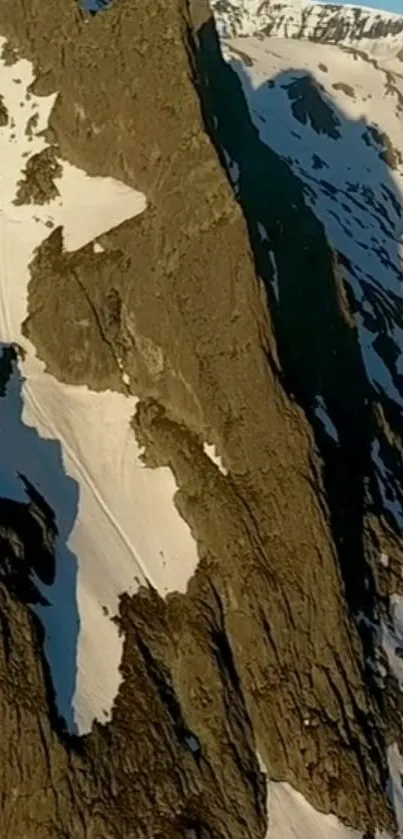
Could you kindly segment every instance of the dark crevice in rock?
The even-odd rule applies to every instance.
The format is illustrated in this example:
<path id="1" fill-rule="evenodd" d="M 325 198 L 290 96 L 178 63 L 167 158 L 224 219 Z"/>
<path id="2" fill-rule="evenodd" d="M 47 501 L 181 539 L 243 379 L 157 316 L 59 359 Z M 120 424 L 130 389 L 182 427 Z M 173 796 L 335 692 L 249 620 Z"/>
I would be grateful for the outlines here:
<path id="1" fill-rule="evenodd" d="M 360 626 L 364 660 L 373 655 L 376 639 L 373 629 L 377 619 L 377 589 L 364 542 L 365 519 L 369 509 L 368 485 L 373 508 L 381 513 L 382 505 L 371 457 L 371 443 L 377 427 L 374 411 L 376 396 L 364 367 L 357 332 L 346 302 L 346 282 L 335 255 L 331 253 L 321 224 L 305 204 L 302 185 L 283 161 L 262 142 L 252 122 L 240 82 L 234 70 L 223 63 L 214 25 L 208 21 L 195 35 L 193 56 L 205 123 L 223 166 L 227 172 L 246 220 L 258 275 L 263 279 L 274 324 L 281 367 L 280 377 L 287 392 L 301 404 L 310 420 L 323 461 L 323 476 L 333 535 L 351 616 L 364 612 L 370 622 Z M 367 723 L 367 714 L 352 702 L 366 754 L 365 758 L 356 734 L 347 727 L 347 736 L 360 762 L 363 779 L 367 784 L 368 758 L 378 767 L 382 786 L 387 782 L 386 744 L 382 721 L 385 706 L 383 694 L 369 666 L 366 670 L 367 683 L 376 709 Z M 316 413 L 316 398 L 323 396 L 330 418 L 339 433 L 337 443 L 330 439 Z M 278 292 L 274 295 L 270 250 L 275 254 Z M 339 701 L 340 712 L 348 725 L 341 695 Z M 236 181 L 230 172 L 235 163 L 237 167 Z M 262 241 L 261 226 L 265 229 L 267 241 Z"/>
<path id="2" fill-rule="evenodd" d="M 39 591 L 33 575 L 37 575 L 40 581 L 48 586 L 53 584 L 55 576 L 55 542 L 57 530 L 53 511 L 46 501 L 25 476 L 19 475 L 24 486 L 29 500 L 26 504 L 6 498 L 0 498 L 0 579 L 18 599 L 26 603 L 46 605 L 47 601 L 45 596 Z"/>
<path id="3" fill-rule="evenodd" d="M 254 538 L 248 510 L 231 482 L 225 481 L 228 494 L 225 498 L 225 506 L 230 510 L 236 501 L 236 518 L 248 534 L 246 545 L 251 541 L 256 581 L 249 572 L 247 586 L 237 563 L 235 546 L 241 539 L 241 534 L 233 535 L 234 550 L 231 559 L 232 572 L 229 585 L 242 588 L 243 611 L 248 609 L 250 626 L 245 638 L 239 637 L 231 609 L 226 601 L 225 616 L 222 610 L 224 581 L 215 584 L 209 598 L 210 606 L 204 601 L 204 610 L 209 616 L 209 635 L 212 639 L 212 648 L 221 673 L 226 673 L 224 698 L 228 720 L 233 720 L 232 729 L 237 731 L 237 721 L 251 715 L 258 743 L 266 743 L 269 771 L 272 763 L 276 765 L 275 778 L 286 778 L 299 749 L 296 733 L 295 752 L 291 744 L 288 726 L 296 732 L 299 726 L 305 728 L 305 716 L 317 721 L 305 729 L 309 743 L 301 738 L 300 745 L 306 767 L 310 766 L 311 778 L 317 792 L 320 772 L 317 756 L 324 747 L 343 765 L 342 748 L 345 755 L 356 755 L 368 802 L 373 798 L 372 791 L 378 782 L 382 789 L 386 774 L 383 730 L 379 731 L 374 708 L 353 679 L 354 688 L 349 688 L 353 673 L 341 662 L 346 653 L 338 657 L 337 645 L 340 641 L 334 632 L 333 664 L 324 668 L 321 654 L 305 663 L 304 652 L 296 662 L 293 656 L 293 647 L 297 636 L 305 630 L 293 603 L 291 589 L 279 587 L 270 569 L 270 557 Z M 170 421 L 159 412 L 143 404 L 139 406 L 137 421 L 142 429 L 141 442 L 147 446 L 176 433 Z M 194 504 L 186 503 L 187 492 L 182 469 L 174 460 L 174 470 L 183 493 L 186 515 L 197 532 L 201 532 Z M 253 637 L 253 608 L 248 603 L 247 590 L 259 592 L 259 633 L 250 647 L 247 640 L 249 631 Z M 330 760 L 326 771 L 326 787 L 337 800 L 341 785 L 336 779 L 340 770 L 333 769 Z M 196 470 L 198 464 L 195 445 L 190 447 L 188 458 Z M 180 434 L 180 450 L 184 459 L 186 448 L 186 437 Z M 215 495 L 212 484 L 201 496 L 214 499 Z M 317 668 L 319 674 L 312 685 L 312 667 Z M 376 731 L 372 735 L 366 722 L 368 716 Z M 147 417 L 153 426 L 144 434 Z M 243 701 L 247 704 L 245 711 L 238 717 Z M 233 737 L 230 746 L 234 750 L 238 737 Z M 308 765 L 308 755 L 313 754 L 317 757 Z M 236 694 L 238 679 L 242 694 Z M 257 680 L 265 686 L 259 690 L 256 685 Z M 243 773 L 246 779 L 247 771 L 244 763 Z M 244 558 L 241 566 L 249 567 Z M 315 630 L 323 638 L 323 630 Z M 323 745 L 324 735 L 328 746 Z M 266 703 L 267 717 L 263 709 Z"/>
<path id="4" fill-rule="evenodd" d="M 275 327 L 284 386 L 303 406 L 313 426 L 324 461 L 324 477 L 334 536 L 352 615 L 363 608 L 370 617 L 374 616 L 375 601 L 370 569 L 363 550 L 362 537 L 365 502 L 364 481 L 371 471 L 369 446 L 372 434 L 372 414 L 369 398 L 372 392 L 363 365 L 356 329 L 346 320 L 342 309 L 340 287 L 344 282 L 325 238 L 322 225 L 305 204 L 301 182 L 293 175 L 287 165 L 259 139 L 257 129 L 253 126 L 239 80 L 233 69 L 223 62 L 214 27 L 210 22 L 198 31 L 195 57 L 206 124 L 225 168 L 224 150 L 239 167 L 236 192 L 246 219 L 258 274 L 264 281 Z M 340 443 L 337 447 L 330 441 L 315 413 L 316 397 L 321 394 L 325 400 L 330 416 L 339 432 Z M 279 300 L 273 294 L 270 249 L 274 252 L 278 270 Z M 268 237 L 268 244 L 262 241 L 258 224 L 263 225 Z"/>
<path id="5" fill-rule="evenodd" d="M 0 398 L 5 396 L 7 392 L 7 385 L 13 373 L 14 365 L 18 360 L 18 353 L 16 347 L 13 345 L 3 345 L 1 349 L 0 364 Z"/>
<path id="6" fill-rule="evenodd" d="M 172 721 L 173 729 L 181 745 L 185 745 L 189 748 L 196 759 L 200 759 L 201 753 L 200 744 L 194 733 L 187 727 L 183 716 L 179 700 L 176 695 L 169 675 L 162 665 L 155 660 L 150 650 L 139 634 L 136 634 L 136 642 L 143 658 L 145 669 L 157 692 L 161 702 L 166 708 Z"/>

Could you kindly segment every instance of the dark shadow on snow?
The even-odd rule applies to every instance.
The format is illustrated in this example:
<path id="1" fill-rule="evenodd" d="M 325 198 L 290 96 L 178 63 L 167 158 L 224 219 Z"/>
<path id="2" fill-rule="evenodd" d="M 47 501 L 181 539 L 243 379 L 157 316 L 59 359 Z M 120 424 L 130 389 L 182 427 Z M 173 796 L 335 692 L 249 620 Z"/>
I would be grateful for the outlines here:
<path id="1" fill-rule="evenodd" d="M 374 577 L 366 557 L 364 539 L 364 514 L 371 510 L 385 513 L 371 458 L 371 444 L 377 428 L 376 405 L 381 403 L 391 427 L 398 434 L 401 427 L 401 412 L 393 401 L 377 392 L 367 376 L 354 316 L 360 307 L 351 287 L 342 276 L 343 258 L 330 250 L 322 224 L 305 202 L 303 183 L 292 171 L 288 163 L 262 141 L 252 119 L 243 88 L 236 72 L 223 59 L 214 24 L 212 19 L 195 34 L 195 46 L 190 45 L 205 123 L 244 214 L 258 274 L 264 281 L 275 331 L 281 368 L 277 372 L 290 396 L 302 406 L 313 428 L 318 448 L 323 458 L 323 472 L 334 540 L 350 613 L 355 617 L 363 612 L 370 621 L 375 619 L 376 593 Z M 401 450 L 383 435 L 382 445 L 397 478 L 396 483 L 401 493 Z M 328 414 L 338 433 L 339 445 L 329 436 L 317 414 L 316 396 L 324 397 Z M 359 623 L 366 659 L 373 656 L 375 638 L 370 626 Z M 335 105 L 331 115 L 325 104 L 320 118 L 325 120 L 328 129 L 337 137 L 339 116 Z M 384 182 L 397 206 L 402 205 L 386 163 L 380 160 Z M 382 336 L 386 334 L 387 314 L 384 303 L 378 302 L 376 327 Z M 291 91 L 299 120 L 305 121 L 300 86 Z M 367 679 L 381 706 L 384 700 L 368 666 Z M 267 96 L 267 86 L 263 85 L 257 90 L 249 91 L 254 99 Z M 278 295 L 274 291 L 274 275 L 270 253 L 274 254 L 277 272 Z M 353 169 L 358 147 L 349 150 Z M 398 523 L 389 515 L 389 523 L 396 531 Z M 274 112 L 272 118 L 279 121 L 282 115 Z M 280 76 L 270 84 L 282 84 Z M 273 357 L 267 361 L 274 367 Z"/>
<path id="2" fill-rule="evenodd" d="M 113 0 L 79 0 L 81 8 L 92 16 L 96 15 L 100 12 L 105 11 L 111 7 Z"/>
<path id="3" fill-rule="evenodd" d="M 17 353 L 13 347 L 1 345 L 2 355 L 0 362 L 0 579 L 17 598 L 30 605 L 43 625 L 44 667 L 52 718 L 58 729 L 76 732 L 72 703 L 76 687 L 77 647 L 79 628 L 79 618 L 77 602 L 77 559 L 66 546 L 78 512 L 79 489 L 77 483 L 65 473 L 60 442 L 41 438 L 35 429 L 26 425 L 23 419 L 23 379 L 19 369 Z"/>

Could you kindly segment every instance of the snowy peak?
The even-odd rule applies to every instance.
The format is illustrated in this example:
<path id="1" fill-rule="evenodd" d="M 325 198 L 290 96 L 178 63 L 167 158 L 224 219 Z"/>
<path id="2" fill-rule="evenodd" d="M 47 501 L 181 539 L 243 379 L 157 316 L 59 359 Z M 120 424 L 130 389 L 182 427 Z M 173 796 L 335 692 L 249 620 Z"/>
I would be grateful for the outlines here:
<path id="1" fill-rule="evenodd" d="M 342 6 L 335 4 L 326 4 L 298 2 L 285 3 L 261 2 L 253 0 L 212 0 L 220 34 L 225 37 L 229 37 L 262 34 L 276 37 L 305 39 L 334 44 L 342 44 L 350 46 L 359 45 L 364 49 L 380 55 L 397 54 L 403 49 L 403 16 L 359 6 Z"/>

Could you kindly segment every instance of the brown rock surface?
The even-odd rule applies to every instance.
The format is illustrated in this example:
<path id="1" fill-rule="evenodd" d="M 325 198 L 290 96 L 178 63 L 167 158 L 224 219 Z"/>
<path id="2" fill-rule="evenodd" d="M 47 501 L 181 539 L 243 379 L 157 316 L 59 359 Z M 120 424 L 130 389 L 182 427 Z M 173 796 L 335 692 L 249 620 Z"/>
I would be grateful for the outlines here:
<path id="1" fill-rule="evenodd" d="M 79 740 L 60 734 L 41 650 L 40 628 L 22 602 L 1 589 L 0 710 L 1 729 L 0 835 L 6 839 L 127 839 L 159 835 L 177 837 L 264 837 L 266 828 L 265 787 L 256 756 L 259 751 L 272 778 L 292 782 L 318 809 L 331 810 L 359 828 L 387 825 L 385 734 L 379 705 L 366 684 L 362 644 L 349 611 L 314 439 L 303 411 L 285 390 L 263 286 L 257 276 L 246 224 L 205 126 L 195 83 L 199 81 L 188 9 L 184 0 L 119 0 L 111 11 L 88 22 L 73 3 L 47 5 L 40 0 L 0 0 L 0 28 L 20 54 L 33 60 L 38 73 L 37 91 L 60 91 L 51 120 L 52 136 L 62 155 L 91 173 L 115 176 L 147 194 L 148 211 L 107 236 L 108 253 L 94 257 L 88 248 L 74 256 L 62 254 L 59 232 L 52 232 L 32 268 L 30 315 L 25 327 L 51 373 L 67 382 L 120 388 L 119 356 L 141 402 L 133 425 L 150 463 L 171 465 L 180 488 L 176 502 L 198 541 L 200 564 L 186 594 L 161 599 L 151 590 L 122 600 L 121 618 L 125 636 L 122 683 L 110 724 L 95 724 L 90 735 Z M 224 477 L 202 451 L 206 439 L 216 444 L 230 475 Z M 318 233 L 329 275 L 337 288 L 332 256 Z M 92 325 L 91 336 L 79 334 L 83 307 Z"/>

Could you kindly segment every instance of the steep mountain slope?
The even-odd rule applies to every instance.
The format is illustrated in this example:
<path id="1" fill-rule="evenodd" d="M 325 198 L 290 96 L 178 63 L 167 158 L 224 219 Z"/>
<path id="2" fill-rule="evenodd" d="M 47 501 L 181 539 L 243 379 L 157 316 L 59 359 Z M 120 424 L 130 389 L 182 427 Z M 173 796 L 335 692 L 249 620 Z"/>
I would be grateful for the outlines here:
<path id="1" fill-rule="evenodd" d="M 172 502 L 176 484 L 168 470 L 146 471 L 129 425 L 137 403 L 123 394 L 91 393 L 85 388 L 71 390 L 50 379 L 36 357 L 34 348 L 22 334 L 22 324 L 27 315 L 28 266 L 49 229 L 61 227 L 65 253 L 74 254 L 102 233 L 145 210 L 144 196 L 111 179 L 89 179 L 82 170 L 48 159 L 52 150 L 43 137 L 55 96 L 40 98 L 29 93 L 33 72 L 28 62 L 18 61 L 11 65 L 1 62 L 1 102 L 5 117 L 0 139 L 1 156 L 7 180 L 1 196 L 0 232 L 2 267 L 0 332 L 3 343 L 19 346 L 19 374 L 12 375 L 3 401 L 2 436 L 4 449 L 2 492 L 21 501 L 25 488 L 14 476 L 28 472 L 31 481 L 45 497 L 51 498 L 61 540 L 67 543 L 56 567 L 51 592 L 42 591 L 49 603 L 39 611 L 46 625 L 47 652 L 52 665 L 60 713 L 79 731 L 89 730 L 93 719 L 107 716 L 117 691 L 121 643 L 111 617 L 117 613 L 118 595 L 147 580 L 164 595 L 170 590 L 184 590 L 198 562 L 195 544 Z M 113 361 L 101 350 L 98 364 L 104 389 L 115 377 L 119 359 Z M 86 310 L 82 312 L 80 341 L 68 351 L 80 359 L 91 325 Z M 63 342 L 63 327 L 54 334 L 54 341 Z M 72 635 L 67 648 L 62 641 L 67 632 Z M 158 498 L 158 520 L 153 511 Z M 45 172 L 55 170 L 54 179 Z"/>
<path id="2" fill-rule="evenodd" d="M 358 5 L 340 5 L 328 3 L 310 3 L 299 0 L 287 3 L 257 0 L 212 0 L 212 6 L 216 13 L 218 28 L 221 36 L 228 37 L 263 34 L 271 36 L 311 40 L 318 42 L 340 44 L 351 46 L 360 44 L 362 48 L 376 55 L 398 54 L 402 49 L 403 19 L 401 15 L 384 12 Z"/>
<path id="3" fill-rule="evenodd" d="M 361 50 L 295 38 L 291 38 L 247 37 L 222 41 L 227 61 L 240 80 L 259 139 L 284 159 L 301 181 L 303 199 L 323 225 L 337 262 L 345 308 L 357 343 L 356 350 L 361 362 L 361 396 L 353 396 L 346 366 L 346 346 L 342 351 L 335 334 L 325 339 L 320 333 L 318 298 L 324 293 L 319 284 L 322 278 L 303 280 L 301 292 L 291 291 L 283 276 L 284 246 L 292 241 L 292 210 L 302 218 L 297 196 L 292 207 L 265 207 L 264 190 L 273 196 L 272 175 L 269 155 L 254 164 L 242 138 L 230 137 L 215 113 L 217 134 L 238 199 L 247 210 L 250 225 L 261 240 L 258 246 L 258 264 L 266 273 L 278 339 L 293 387 L 299 390 L 327 461 L 329 498 L 341 525 L 340 508 L 351 504 L 351 488 L 361 470 L 363 519 L 374 512 L 401 540 L 402 516 L 402 351 L 402 266 L 403 160 L 401 148 L 403 85 L 400 61 L 389 53 L 386 63 Z M 355 590 L 352 604 L 358 624 L 373 623 L 375 648 L 383 647 L 387 657 L 387 670 L 374 665 L 383 690 L 388 669 L 402 685 L 399 652 L 402 644 L 401 559 L 391 565 L 388 552 L 380 554 L 382 585 L 374 567 L 365 584 L 379 594 L 371 602 L 355 587 L 360 573 L 358 550 L 350 558 L 343 527 L 340 560 L 348 563 L 346 580 Z M 340 485 L 340 467 L 332 468 L 329 452 L 333 446 L 335 459 L 351 458 Z M 311 229 L 302 227 L 301 250 L 310 251 L 315 244 Z M 296 320 L 304 310 L 312 334 L 297 328 Z M 397 801 L 397 819 L 403 832 L 403 808 Z M 308 353 L 322 353 L 326 361 L 314 360 L 314 368 Z M 323 40 L 334 41 L 331 31 L 323 34 Z M 392 596 L 389 603 L 383 599 L 386 588 Z M 328 312 L 324 328 L 332 328 Z M 264 182 L 257 188 L 253 180 L 258 177 Z M 226 11 L 221 31 L 227 30 Z M 328 437 L 328 446 L 321 441 L 324 432 Z M 347 524 L 348 511 L 341 514 Z"/>
<path id="4" fill-rule="evenodd" d="M 24 145 L 22 206 L 2 205 L 3 253 L 8 247 L 11 222 L 29 233 L 29 251 L 10 282 L 17 256 L 0 278 L 12 315 L 2 340 L 24 345 L 8 348 L 3 358 L 0 421 L 6 429 L 11 397 L 17 389 L 25 449 L 4 445 L 4 485 L 16 489 L 23 464 L 26 494 L 1 500 L 3 519 L 0 656 L 1 781 L 0 834 L 8 839 L 137 839 L 159 835 L 184 839 L 286 839 L 290 836 L 395 836 L 396 812 L 385 791 L 400 794 L 399 693 L 378 643 L 379 617 L 384 617 L 384 645 L 396 658 L 393 629 L 380 609 L 390 594 L 386 565 L 400 570 L 400 546 L 393 517 L 383 518 L 381 493 L 368 468 L 375 386 L 366 374 L 337 258 L 306 199 L 300 175 L 257 135 L 237 74 L 222 58 L 212 17 L 205 3 L 158 0 L 150 7 L 139 0 L 121 0 L 103 15 L 88 19 L 75 4 L 45 5 L 39 0 L 0 0 L 0 32 L 8 41 L 2 56 L 11 76 L 5 95 L 21 86 L 20 59 L 32 61 L 35 80 L 25 94 L 45 107 L 54 96 L 47 130 L 29 143 L 45 145 L 41 165 Z M 50 655 L 43 590 L 58 621 L 59 666 L 71 650 L 71 628 L 61 618 L 53 586 L 62 565 L 72 570 L 71 544 L 81 571 L 91 565 L 87 581 L 98 616 L 90 638 L 100 662 L 111 654 L 99 632 L 105 583 L 112 579 L 111 612 L 121 591 L 117 623 L 122 641 L 121 679 L 109 720 L 100 722 L 92 704 L 85 720 L 89 733 L 77 738 L 58 716 L 54 662 Z M 149 507 L 155 515 L 137 519 L 142 497 L 137 498 L 138 454 L 155 484 L 163 473 L 163 501 L 172 502 L 173 478 L 178 488 L 165 536 L 176 513 L 190 542 L 185 554 L 156 557 L 152 550 L 162 533 L 162 500 L 153 487 Z M 124 213 L 94 226 L 91 241 L 83 217 L 72 217 L 66 174 L 74 166 L 80 204 L 87 202 L 90 177 L 104 178 L 126 202 Z M 123 531 L 142 541 L 143 578 L 139 582 L 135 551 L 104 535 Z M 61 495 L 73 492 L 80 486 L 77 508 L 66 528 Z M 44 185 L 65 202 L 61 219 L 52 203 L 35 207 Z M 60 483 L 45 478 L 50 436 Z M 40 406 L 54 409 L 51 422 L 28 409 L 35 388 Z M 4 153 L 25 131 L 11 135 L 2 99 Z M 46 560 L 46 574 L 33 553 L 25 528 L 35 530 L 35 545 Z M 64 602 L 70 620 L 76 606 L 74 587 Z M 332 420 L 339 445 L 327 434 L 325 406 Z M 105 503 L 86 507 L 85 483 L 93 500 Z M 87 623 L 78 597 L 80 632 Z M 82 236 L 69 250 L 69 230 Z M 72 543 L 81 518 L 83 539 Z M 394 453 L 393 434 L 382 436 Z M 98 221 L 98 199 L 90 219 Z"/>
<path id="5" fill-rule="evenodd" d="M 355 313 L 362 354 L 368 378 L 385 408 L 397 419 L 403 405 L 401 364 L 402 338 L 401 328 L 402 224 L 403 155 L 400 150 L 402 118 L 403 80 L 400 76 L 359 54 L 328 46 L 315 46 L 313 55 L 311 45 L 305 41 L 240 39 L 229 42 L 227 55 L 240 76 L 259 135 L 286 160 L 303 182 L 305 199 L 325 226 L 330 243 L 341 259 L 349 286 L 349 301 Z M 402 520 L 399 478 L 395 489 L 392 473 L 382 490 L 386 506 L 401 526 Z M 382 466 L 377 479 L 382 484 Z"/>

